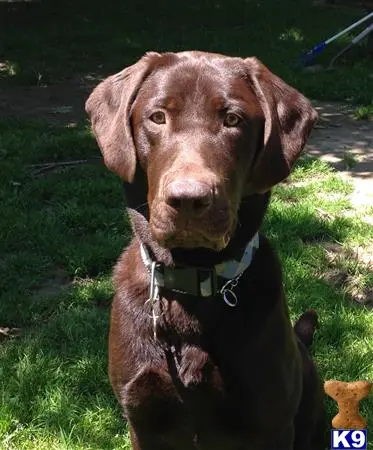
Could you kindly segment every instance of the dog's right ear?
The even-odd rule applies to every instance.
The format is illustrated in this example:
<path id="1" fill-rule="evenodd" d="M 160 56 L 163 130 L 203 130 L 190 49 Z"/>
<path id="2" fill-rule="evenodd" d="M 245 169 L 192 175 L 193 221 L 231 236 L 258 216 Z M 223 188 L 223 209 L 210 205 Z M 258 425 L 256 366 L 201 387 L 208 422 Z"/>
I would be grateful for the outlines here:
<path id="1" fill-rule="evenodd" d="M 251 57 L 245 59 L 249 83 L 256 95 L 263 111 L 265 120 L 264 125 L 264 141 L 259 152 L 250 177 L 250 191 L 257 193 L 264 193 L 283 180 L 289 175 L 294 164 L 304 147 L 307 139 L 318 116 L 309 100 L 274 74 L 256 58 Z"/>
<path id="2" fill-rule="evenodd" d="M 93 132 L 103 155 L 106 166 L 130 184 L 133 180 L 136 168 L 136 152 L 130 124 L 130 108 L 142 83 L 152 70 L 155 62 L 162 55 L 152 52 L 142 57 L 139 61 L 120 72 L 107 78 L 95 88 L 89 97 L 85 105 L 86 111 L 91 120 Z"/>

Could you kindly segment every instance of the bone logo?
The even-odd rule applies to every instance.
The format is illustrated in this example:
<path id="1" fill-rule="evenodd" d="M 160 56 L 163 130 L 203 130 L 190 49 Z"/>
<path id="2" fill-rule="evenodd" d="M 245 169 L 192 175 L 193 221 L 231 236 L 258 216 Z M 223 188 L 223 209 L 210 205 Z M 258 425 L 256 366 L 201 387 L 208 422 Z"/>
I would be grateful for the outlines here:
<path id="1" fill-rule="evenodd" d="M 331 450 L 348 449 L 354 449 L 367 450 L 367 423 L 365 419 L 360 413 L 360 401 L 369 395 L 372 387 L 372 383 L 367 381 L 347 382 L 343 382 L 335 380 L 330 380 L 325 382 L 324 387 L 325 392 L 338 403 L 339 413 L 333 418 L 332 423 L 333 429 L 331 433 Z"/>

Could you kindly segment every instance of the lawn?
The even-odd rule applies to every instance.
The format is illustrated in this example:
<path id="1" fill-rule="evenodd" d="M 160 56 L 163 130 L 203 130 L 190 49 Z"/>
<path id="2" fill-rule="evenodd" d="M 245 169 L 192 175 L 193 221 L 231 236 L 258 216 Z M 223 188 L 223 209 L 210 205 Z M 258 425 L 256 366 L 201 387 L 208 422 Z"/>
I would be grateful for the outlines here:
<path id="1" fill-rule="evenodd" d="M 86 120 L 78 120 L 75 127 L 9 119 L 0 121 L 1 201 L 0 230 L 0 450 L 130 449 L 125 427 L 107 378 L 107 334 L 112 288 L 110 280 L 112 265 L 131 238 L 119 180 L 104 168 Z M 276 72 L 311 97 L 324 100 L 348 100 L 367 108 L 372 104 L 373 64 L 361 46 L 342 60 L 336 72 L 305 73 L 294 67 L 293 62 L 301 52 L 365 14 L 357 9 L 313 6 L 307 1 L 240 1 L 228 3 L 194 0 L 173 8 L 170 1 L 150 2 L 86 2 L 44 3 L 0 3 L 0 88 L 49 84 L 78 78 L 101 77 L 132 62 L 147 50 L 176 50 L 195 48 L 239 55 L 257 55 Z M 362 219 L 373 212 L 354 213 L 347 197 L 353 188 L 323 163 L 303 157 L 289 181 L 277 187 L 263 229 L 278 250 L 283 265 L 286 290 L 293 320 L 305 309 L 316 308 L 321 320 L 312 352 L 324 379 L 336 378 L 342 380 L 373 379 L 373 312 L 352 301 L 370 294 L 373 284 L 373 275 L 356 248 L 373 249 L 373 228 Z M 35 163 L 87 159 L 84 164 L 41 172 Z M 361 406 L 373 431 L 373 398 L 373 394 Z M 330 417 L 337 412 L 335 403 L 326 399 Z M 333 52 L 321 56 L 325 62 Z M 336 43 L 335 51 L 345 43 Z"/>
<path id="2" fill-rule="evenodd" d="M 365 10 L 349 8 L 342 6 L 315 6 L 312 0 L 238 0 L 227 4 L 220 0 L 193 0 L 177 3 L 170 0 L 139 0 L 131 2 L 120 0 L 112 0 L 109 7 L 105 2 L 94 0 L 64 0 L 63 5 L 55 0 L 46 0 L 39 2 L 0 2 L 0 78 L 14 83 L 26 85 L 47 84 L 80 76 L 87 77 L 103 76 L 118 70 L 131 63 L 148 50 L 175 51 L 194 49 L 218 52 L 241 56 L 257 56 L 274 71 L 311 98 L 334 100 L 346 100 L 366 106 L 373 104 L 373 62 L 362 42 L 338 61 L 336 70 L 317 73 L 304 72 L 296 67 L 299 56 L 319 42 L 329 37 L 366 14 Z M 346 35 L 331 45 L 315 62 L 325 64 L 344 46 L 351 35 Z"/>

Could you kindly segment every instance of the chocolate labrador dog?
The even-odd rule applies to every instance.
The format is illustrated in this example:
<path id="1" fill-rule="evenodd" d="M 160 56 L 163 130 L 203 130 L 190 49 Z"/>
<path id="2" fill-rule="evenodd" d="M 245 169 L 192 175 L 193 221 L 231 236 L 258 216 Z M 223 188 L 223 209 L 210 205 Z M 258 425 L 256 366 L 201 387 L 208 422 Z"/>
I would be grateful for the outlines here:
<path id="1" fill-rule="evenodd" d="M 135 64 L 106 79 L 93 91 L 86 104 L 96 138 L 107 166 L 125 181 L 127 201 L 135 236 L 117 263 L 114 274 L 116 292 L 112 307 L 109 347 L 109 368 L 111 383 L 127 419 L 133 450 L 324 450 L 324 425 L 322 393 L 316 371 L 304 345 L 291 324 L 283 290 L 280 264 L 268 241 L 258 230 L 268 205 L 271 187 L 286 178 L 303 147 L 317 115 L 307 99 L 272 73 L 255 58 L 242 58 L 192 51 L 179 53 L 148 53 Z"/>

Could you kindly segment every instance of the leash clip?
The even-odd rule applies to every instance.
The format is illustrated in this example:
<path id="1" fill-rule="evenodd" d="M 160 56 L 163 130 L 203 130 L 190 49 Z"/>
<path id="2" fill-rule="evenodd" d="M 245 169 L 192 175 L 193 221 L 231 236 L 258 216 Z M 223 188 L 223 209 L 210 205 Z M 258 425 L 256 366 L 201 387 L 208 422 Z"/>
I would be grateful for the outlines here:
<path id="1" fill-rule="evenodd" d="M 150 284 L 150 288 L 149 297 L 144 304 L 151 303 L 151 314 L 148 316 L 151 317 L 153 321 L 153 332 L 154 340 L 158 339 L 157 338 L 157 322 L 159 318 L 163 315 L 161 299 L 159 293 L 159 287 L 156 282 L 156 270 L 157 262 L 151 262 L 150 273 L 150 277 L 151 279 Z M 160 310 L 157 315 L 156 309 Z"/>
<path id="2" fill-rule="evenodd" d="M 233 290 L 238 284 L 239 280 L 243 274 L 243 272 L 242 271 L 239 275 L 232 279 L 227 281 L 223 286 L 220 291 L 220 292 L 223 297 L 224 302 L 229 306 L 232 307 L 236 307 L 238 303 L 238 299 L 236 295 Z"/>

